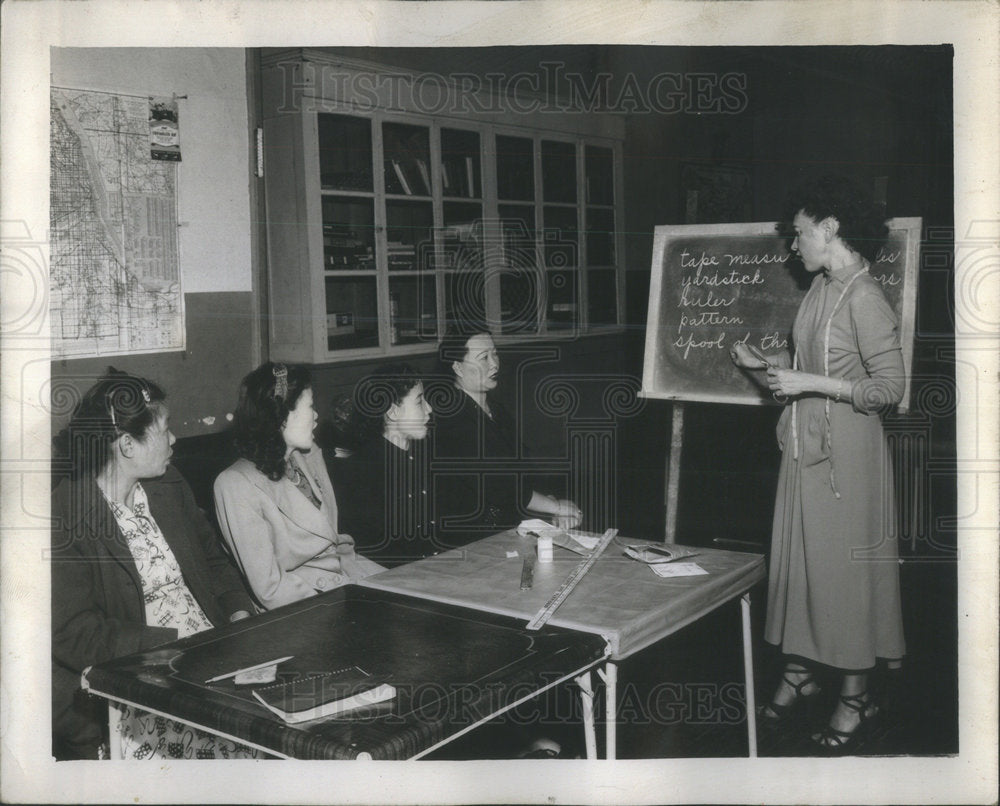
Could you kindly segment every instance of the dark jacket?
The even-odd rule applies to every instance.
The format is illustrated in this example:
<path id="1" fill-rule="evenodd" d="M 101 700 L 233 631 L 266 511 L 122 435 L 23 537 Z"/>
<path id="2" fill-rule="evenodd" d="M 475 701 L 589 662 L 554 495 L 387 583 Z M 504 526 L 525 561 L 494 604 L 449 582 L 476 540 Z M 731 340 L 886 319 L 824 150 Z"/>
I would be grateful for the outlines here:
<path id="1" fill-rule="evenodd" d="M 176 639 L 177 630 L 146 625 L 141 580 L 127 544 L 108 505 L 93 479 L 65 480 L 53 493 L 52 572 L 53 732 L 57 756 L 94 757 L 107 720 L 94 698 L 84 697 L 80 689 L 80 674 L 86 667 Z M 179 472 L 170 466 L 162 478 L 142 480 L 152 515 L 173 552 L 188 587 L 209 620 L 216 626 L 228 623 L 230 616 L 240 610 L 255 611 L 241 579 Z"/>
<path id="2" fill-rule="evenodd" d="M 491 419 L 466 393 L 461 393 L 459 405 L 452 411 L 435 411 L 433 423 L 433 452 L 431 462 L 434 501 L 439 539 L 444 545 L 459 546 L 515 526 L 527 514 L 521 509 L 529 500 L 532 486 L 526 472 L 529 468 L 527 451 L 519 442 L 516 422 L 503 405 L 490 397 Z"/>
<path id="3" fill-rule="evenodd" d="M 441 547 L 434 542 L 435 522 L 430 492 L 430 480 L 425 440 L 411 442 L 409 450 L 403 450 L 379 435 L 368 441 L 348 458 L 334 458 L 328 462 L 339 506 L 341 528 L 354 538 L 357 551 L 387 567 L 391 567 L 436 553 Z"/>

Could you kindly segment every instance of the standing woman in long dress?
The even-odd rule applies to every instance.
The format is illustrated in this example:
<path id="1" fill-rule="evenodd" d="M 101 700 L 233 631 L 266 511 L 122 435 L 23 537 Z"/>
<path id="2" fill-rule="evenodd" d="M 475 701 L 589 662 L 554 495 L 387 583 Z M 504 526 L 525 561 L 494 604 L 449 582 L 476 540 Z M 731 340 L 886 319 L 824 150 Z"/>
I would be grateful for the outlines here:
<path id="1" fill-rule="evenodd" d="M 847 178 L 825 177 L 802 190 L 792 206 L 795 237 L 791 248 L 814 278 L 796 316 L 793 329 L 794 353 L 768 355 L 766 365 L 739 342 L 732 349 L 733 362 L 746 369 L 766 369 L 769 388 L 788 399 L 776 430 L 782 452 L 773 525 L 765 640 L 780 645 L 788 661 L 772 701 L 758 712 L 764 722 L 785 722 L 795 705 L 819 692 L 814 676 L 816 663 L 835 668 L 843 675 L 839 699 L 827 726 L 811 738 L 825 751 L 841 753 L 853 748 L 866 723 L 879 712 L 868 691 L 868 675 L 879 657 L 896 663 L 905 653 L 901 614 L 892 472 L 879 415 L 902 399 L 904 371 L 896 316 L 877 281 L 867 271 L 886 233 L 883 217 Z"/>

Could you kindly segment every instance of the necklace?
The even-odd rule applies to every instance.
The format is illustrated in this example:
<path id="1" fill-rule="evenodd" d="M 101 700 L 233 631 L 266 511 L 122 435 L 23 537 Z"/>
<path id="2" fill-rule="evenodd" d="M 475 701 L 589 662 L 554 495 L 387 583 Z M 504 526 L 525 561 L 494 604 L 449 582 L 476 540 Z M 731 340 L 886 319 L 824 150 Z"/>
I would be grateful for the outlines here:
<path id="1" fill-rule="evenodd" d="M 286 462 L 285 473 L 286 478 L 291 481 L 300 492 L 317 508 L 321 508 L 321 502 L 313 488 L 294 460 L 290 457 Z"/>

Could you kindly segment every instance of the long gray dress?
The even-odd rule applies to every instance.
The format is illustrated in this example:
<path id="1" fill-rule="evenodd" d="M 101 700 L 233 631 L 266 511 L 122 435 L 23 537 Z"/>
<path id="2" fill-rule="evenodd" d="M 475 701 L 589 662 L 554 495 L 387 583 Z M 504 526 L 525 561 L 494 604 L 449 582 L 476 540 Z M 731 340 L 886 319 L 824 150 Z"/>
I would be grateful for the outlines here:
<path id="1" fill-rule="evenodd" d="M 861 670 L 874 666 L 876 657 L 901 658 L 905 651 L 901 617 L 892 472 L 878 411 L 900 400 L 905 380 L 896 317 L 877 282 L 855 266 L 815 278 L 799 309 L 793 331 L 798 370 L 854 381 L 851 399 L 836 400 L 809 395 L 787 405 L 777 426 L 782 453 L 773 526 L 765 640 L 782 646 L 782 651 L 842 669 Z"/>

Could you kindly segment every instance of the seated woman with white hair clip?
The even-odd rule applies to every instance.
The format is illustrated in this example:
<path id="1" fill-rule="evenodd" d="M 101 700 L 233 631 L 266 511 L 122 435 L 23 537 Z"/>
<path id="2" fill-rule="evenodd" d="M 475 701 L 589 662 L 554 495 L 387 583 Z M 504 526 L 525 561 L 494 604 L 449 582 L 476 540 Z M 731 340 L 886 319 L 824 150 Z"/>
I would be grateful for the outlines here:
<path id="1" fill-rule="evenodd" d="M 354 538 L 339 532 L 337 503 L 320 448 L 312 441 L 317 419 L 309 374 L 305 368 L 267 362 L 246 376 L 242 382 L 234 422 L 236 452 L 242 457 L 219 475 L 214 486 L 216 513 L 223 534 L 256 599 L 263 608 L 272 609 L 347 584 L 383 570 L 381 566 L 355 553 Z"/>
<path id="2" fill-rule="evenodd" d="M 184 479 L 169 463 L 174 441 L 164 391 L 151 381 L 110 368 L 77 404 L 69 423 L 56 439 L 56 452 L 72 465 L 71 476 L 63 480 L 53 495 L 52 569 L 53 753 L 57 759 L 99 758 L 108 756 L 107 709 L 99 699 L 82 694 L 80 673 L 87 667 L 248 617 L 254 608 L 240 578 Z M 139 759 L 253 757 L 256 750 L 130 706 L 118 706 L 121 716 L 116 721 L 120 758 Z"/>

